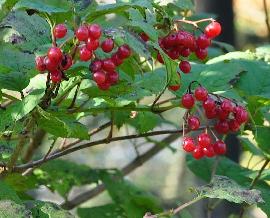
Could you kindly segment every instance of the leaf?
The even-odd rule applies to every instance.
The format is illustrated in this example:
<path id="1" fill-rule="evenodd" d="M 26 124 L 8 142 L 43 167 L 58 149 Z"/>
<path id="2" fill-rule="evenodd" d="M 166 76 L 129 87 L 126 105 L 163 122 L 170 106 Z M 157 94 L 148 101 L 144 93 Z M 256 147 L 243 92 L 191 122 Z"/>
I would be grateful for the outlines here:
<path id="1" fill-rule="evenodd" d="M 8 15 L 13 7 L 18 1 L 19 0 L 2 0 L 0 3 L 0 21 Z"/>
<path id="2" fill-rule="evenodd" d="M 115 204 L 106 204 L 108 205 L 96 206 L 98 207 L 84 208 L 78 208 L 77 212 L 80 218 L 96 218 L 100 217 L 104 218 L 108 217 L 109 218 L 117 217 L 122 218 L 126 218 L 125 212 L 123 210 L 119 205 Z"/>
<path id="3" fill-rule="evenodd" d="M 6 183 L 10 186 L 17 192 L 24 192 L 30 189 L 35 188 L 35 183 L 36 181 L 32 178 L 34 177 L 28 176 L 22 176 L 21 174 L 17 173 L 11 173 L 13 174 L 8 174 L 4 179 L 5 183 Z"/>
<path id="4" fill-rule="evenodd" d="M 28 202 L 28 206 L 31 210 L 34 217 L 45 218 L 75 218 L 74 214 L 73 216 L 69 211 L 64 210 L 59 206 L 56 204 L 48 202 L 34 201 L 30 201 L 32 202 Z"/>
<path id="5" fill-rule="evenodd" d="M 65 0 L 41 0 L 43 1 L 37 0 L 21 0 L 15 5 L 15 9 L 31 9 L 36 10 L 40 12 L 55 13 L 62 13 L 70 11 L 71 8 L 70 7 L 71 5 L 69 1 Z"/>
<path id="6" fill-rule="evenodd" d="M 4 182 L 2 181 L 0 181 L 0 202 L 6 202 L 2 200 L 10 200 L 14 202 L 19 204 L 22 203 L 22 202 L 14 190 Z"/>
<path id="7" fill-rule="evenodd" d="M 18 204 L 15 202 L 11 200 L 1 200 L 0 203 L 0 211 L 1 217 L 6 218 L 17 218 L 32 217 L 31 211 L 26 209 L 24 205 Z"/>
<path id="8" fill-rule="evenodd" d="M 39 126 L 46 131 L 57 137 L 70 138 L 89 139 L 88 131 L 86 127 L 78 121 L 71 114 L 69 115 L 65 113 L 57 112 L 50 112 L 42 110 L 39 106 L 38 110 L 39 116 L 37 121 Z"/>
<path id="9" fill-rule="evenodd" d="M 269 139 L 270 131 L 270 127 L 257 127 L 256 130 L 255 139 L 258 144 L 258 145 L 262 150 L 263 151 L 269 156 L 270 156 L 270 152 Z"/>
<path id="10" fill-rule="evenodd" d="M 225 176 L 223 176 L 215 175 L 212 180 L 210 184 L 197 188 L 201 195 L 209 198 L 213 198 L 224 199 L 228 201 L 240 204 L 240 203 L 244 203 L 244 202 L 250 205 L 260 203 L 264 203 L 263 199 L 261 197 L 260 191 L 254 189 L 250 190 L 242 187 L 236 183 L 236 182 Z"/>
<path id="11" fill-rule="evenodd" d="M 180 0 L 182 1 L 174 0 L 163 0 L 161 3 L 161 5 L 168 5 L 166 6 L 171 7 L 175 9 L 175 7 L 176 7 L 181 10 L 193 10 L 194 8 L 194 4 L 192 0 Z"/>
<path id="12" fill-rule="evenodd" d="M 256 51 L 255 52 L 257 57 L 260 59 L 264 60 L 264 61 L 269 63 L 270 61 L 270 44 L 267 44 L 256 48 Z"/>
<path id="13" fill-rule="evenodd" d="M 263 152 L 259 149 L 256 143 L 257 142 L 252 142 L 252 138 L 250 137 L 254 137 L 253 135 L 249 134 L 247 135 L 242 135 L 237 137 L 241 142 L 241 143 L 245 149 L 249 151 L 253 154 L 255 155 L 264 156 Z"/>
<path id="14" fill-rule="evenodd" d="M 14 91 L 21 91 L 28 86 L 28 85 L 30 81 L 28 77 L 25 73 L 19 72 L 10 72 L 12 73 L 0 74 L 0 87 L 4 89 L 6 89 Z"/>
<path id="15" fill-rule="evenodd" d="M 56 191 L 63 196 L 67 196 L 67 195 L 73 186 L 79 186 L 93 183 L 97 183 L 99 179 L 97 170 L 94 170 L 85 165 L 80 165 L 69 161 L 61 160 L 54 160 L 45 164 L 38 169 L 34 169 L 34 175 L 37 180 L 39 185 L 44 185 L 48 186 L 51 190 Z"/>

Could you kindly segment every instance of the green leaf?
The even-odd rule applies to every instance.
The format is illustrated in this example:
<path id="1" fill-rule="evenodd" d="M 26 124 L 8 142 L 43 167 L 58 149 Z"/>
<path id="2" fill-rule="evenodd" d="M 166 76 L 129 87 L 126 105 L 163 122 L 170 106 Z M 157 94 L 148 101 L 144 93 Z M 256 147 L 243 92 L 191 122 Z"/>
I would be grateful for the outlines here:
<path id="1" fill-rule="evenodd" d="M 56 190 L 60 194 L 63 196 L 67 195 L 73 186 L 79 186 L 93 183 L 97 183 L 99 179 L 97 170 L 94 170 L 85 165 L 81 165 L 71 162 L 63 160 L 54 160 L 45 164 L 39 168 L 34 170 L 34 175 L 37 180 L 39 185 L 45 185 L 52 190 Z"/>
<path id="2" fill-rule="evenodd" d="M 32 212 L 33 216 L 33 217 L 46 218 L 75 218 L 74 214 L 73 216 L 69 211 L 64 210 L 59 206 L 56 204 L 48 202 L 34 201 L 30 201 L 32 202 L 27 202 Z"/>
<path id="3" fill-rule="evenodd" d="M 260 59 L 264 60 L 266 62 L 270 63 L 270 44 L 266 44 L 266 45 L 261 46 L 257 48 L 256 49 L 255 54 L 256 52 L 256 56 Z"/>
<path id="4" fill-rule="evenodd" d="M 84 208 L 78 208 L 77 212 L 80 218 L 96 218 L 100 217 L 104 218 L 108 217 L 109 218 L 117 217 L 126 218 L 125 212 L 123 210 L 119 205 L 115 204 L 106 204 L 108 205 L 96 206 L 98 207 Z"/>
<path id="5" fill-rule="evenodd" d="M 2 203 L 6 201 L 2 201 L 5 200 L 10 200 L 16 203 L 22 203 L 22 202 L 19 198 L 15 191 L 9 186 L 4 182 L 2 181 L 0 181 L 0 199 Z"/>
<path id="6" fill-rule="evenodd" d="M 32 217 L 31 215 L 31 211 L 26 209 L 24 205 L 18 204 L 16 202 L 9 200 L 1 200 L 0 203 L 0 211 L 1 217 L 6 218 L 17 218 Z"/>
<path id="7" fill-rule="evenodd" d="M 62 13 L 67 12 L 71 10 L 70 5 L 71 7 L 70 1 L 64 0 L 41 0 L 43 1 L 37 0 L 21 0 L 15 5 L 15 9 L 32 9 L 36 10 L 40 12 L 55 13 Z"/>
<path id="8" fill-rule="evenodd" d="M 0 21 L 8 15 L 13 7 L 18 1 L 19 0 L 1 0 L 0 5 Z"/>
<path id="9" fill-rule="evenodd" d="M 269 139 L 270 131 L 270 127 L 257 127 L 256 130 L 255 139 L 258 144 L 258 145 L 262 150 L 263 151 L 270 157 L 270 152 Z"/>
<path id="10" fill-rule="evenodd" d="M 28 86 L 28 85 L 30 81 L 26 73 L 18 72 L 12 72 L 10 73 L 0 74 L 0 87 L 4 89 L 12 90 L 13 91 L 21 91 Z"/>
<path id="11" fill-rule="evenodd" d="M 254 137 L 253 135 L 249 134 L 248 135 L 244 135 L 238 136 L 238 138 L 241 142 L 241 143 L 245 149 L 249 151 L 253 154 L 255 155 L 264 156 L 263 152 L 259 149 L 256 143 L 257 142 L 252 142 L 252 137 Z"/>
<path id="12" fill-rule="evenodd" d="M 78 121 L 71 115 L 65 114 L 67 113 L 57 112 L 51 112 L 45 111 L 40 108 L 38 108 L 38 110 L 39 116 L 37 121 L 40 128 L 44 129 L 45 130 L 53 135 L 58 137 L 69 138 L 89 139 L 88 131 L 86 127 Z"/>
<path id="13" fill-rule="evenodd" d="M 176 11 L 175 7 L 176 7 L 181 10 L 193 10 L 194 8 L 194 4 L 192 0 L 180 0 L 182 1 L 174 0 L 163 0 L 161 5 L 168 5 L 166 6 L 171 7 L 175 9 Z"/>
<path id="14" fill-rule="evenodd" d="M 199 194 L 208 198 L 213 198 L 224 199 L 228 201 L 240 204 L 241 203 L 246 203 L 250 205 L 260 203 L 264 203 L 263 199 L 261 197 L 260 191 L 254 189 L 250 190 L 242 187 L 236 183 L 236 182 L 225 176 L 221 176 L 218 175 L 214 176 L 212 182 L 207 185 L 197 188 L 197 190 L 201 193 Z"/>
<path id="15" fill-rule="evenodd" d="M 35 187 L 35 182 L 36 182 L 33 177 L 29 176 L 22 176 L 21 174 L 17 173 L 11 173 L 13 174 L 8 174 L 4 179 L 5 183 L 12 187 L 16 192 L 24 192 L 30 189 L 36 188 Z"/>

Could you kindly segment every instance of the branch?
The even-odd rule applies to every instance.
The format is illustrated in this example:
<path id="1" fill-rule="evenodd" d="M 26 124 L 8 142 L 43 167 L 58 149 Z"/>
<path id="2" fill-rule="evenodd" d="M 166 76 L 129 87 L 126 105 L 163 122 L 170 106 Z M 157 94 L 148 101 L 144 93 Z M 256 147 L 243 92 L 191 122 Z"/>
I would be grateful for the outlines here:
<path id="1" fill-rule="evenodd" d="M 144 164 L 146 162 L 152 158 L 154 156 L 161 151 L 166 148 L 165 146 L 155 145 L 143 154 L 137 157 L 131 162 L 124 167 L 121 171 L 124 176 L 128 174 Z M 70 210 L 90 199 L 95 197 L 99 194 L 105 190 L 105 188 L 104 184 L 101 184 L 96 187 L 95 188 L 88 191 L 82 193 L 70 200 L 65 202 L 61 205 L 62 208 Z M 177 135 L 171 135 L 162 140 L 163 143 L 169 144 L 176 140 L 179 136 Z"/>

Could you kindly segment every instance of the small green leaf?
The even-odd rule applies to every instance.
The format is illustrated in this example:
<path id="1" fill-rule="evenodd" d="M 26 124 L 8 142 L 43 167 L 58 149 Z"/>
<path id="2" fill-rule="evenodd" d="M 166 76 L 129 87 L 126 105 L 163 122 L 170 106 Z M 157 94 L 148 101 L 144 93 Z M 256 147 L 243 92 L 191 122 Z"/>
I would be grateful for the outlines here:
<path id="1" fill-rule="evenodd" d="M 0 203 L 0 211 L 1 217 L 6 218 L 17 218 L 32 217 L 31 215 L 31 211 L 26 209 L 24 205 L 18 204 L 16 202 L 9 200 L 1 200 Z"/>
<path id="2" fill-rule="evenodd" d="M 260 191 L 254 189 L 250 190 L 242 187 L 236 183 L 236 182 L 225 176 L 221 176 L 217 175 L 213 177 L 213 179 L 210 184 L 197 188 L 201 195 L 209 198 L 213 198 L 224 199 L 228 201 L 240 204 L 241 203 L 246 203 L 250 205 L 260 203 L 264 203 L 263 199 L 262 199 Z"/>
<path id="3" fill-rule="evenodd" d="M 0 74 L 0 87 L 4 89 L 12 90 L 13 91 L 21 91 L 28 86 L 28 85 L 30 81 L 26 73 L 18 72 L 12 72 L 10 73 Z"/>

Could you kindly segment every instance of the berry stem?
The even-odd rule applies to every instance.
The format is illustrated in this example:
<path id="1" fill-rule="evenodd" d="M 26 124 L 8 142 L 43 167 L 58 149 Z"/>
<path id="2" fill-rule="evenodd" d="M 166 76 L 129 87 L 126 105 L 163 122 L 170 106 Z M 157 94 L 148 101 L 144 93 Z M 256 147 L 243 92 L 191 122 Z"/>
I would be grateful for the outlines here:
<path id="1" fill-rule="evenodd" d="M 203 19 L 196 21 L 185 20 L 185 19 L 174 20 L 174 22 L 180 22 L 192 25 L 198 29 L 199 29 L 198 23 L 205 22 L 207 22 L 212 21 L 210 22 L 216 21 L 212 18 L 205 18 L 207 19 Z"/>

